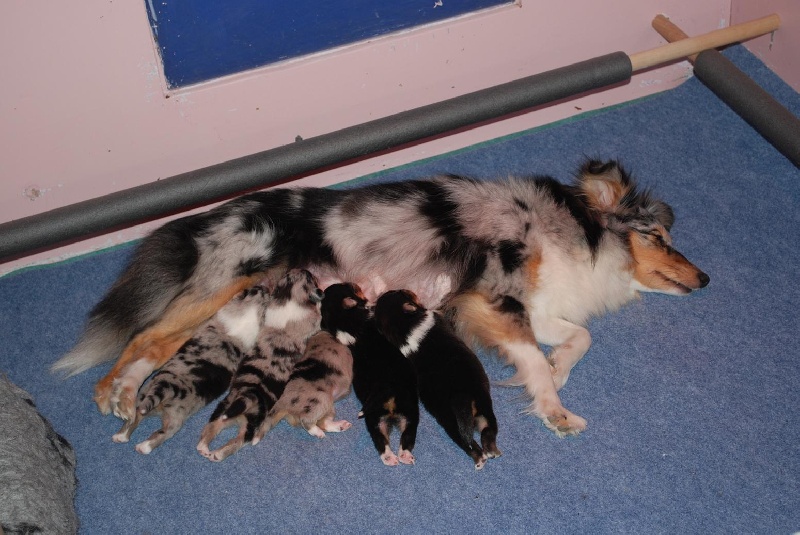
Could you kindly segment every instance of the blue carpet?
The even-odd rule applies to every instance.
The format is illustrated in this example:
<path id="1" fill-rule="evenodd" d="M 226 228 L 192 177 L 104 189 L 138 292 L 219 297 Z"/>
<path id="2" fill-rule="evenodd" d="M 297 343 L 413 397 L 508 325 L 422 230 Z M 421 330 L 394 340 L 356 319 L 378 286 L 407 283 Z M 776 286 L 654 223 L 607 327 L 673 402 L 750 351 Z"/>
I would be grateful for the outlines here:
<path id="1" fill-rule="evenodd" d="M 505 454 L 479 473 L 424 412 L 419 432 L 415 467 L 386 468 L 379 461 L 362 422 L 355 421 L 358 405 L 353 395 L 340 403 L 338 414 L 355 422 L 354 429 L 318 440 L 282 422 L 257 447 L 247 447 L 224 463 L 211 464 L 193 450 L 211 407 L 192 419 L 176 437 L 147 457 L 110 441 L 119 420 L 99 415 L 91 400 L 92 386 L 108 369 L 107 365 L 62 382 L 47 367 L 74 344 L 88 312 L 120 272 L 132 249 L 127 246 L 49 267 L 24 271 L 0 279 L 0 371 L 33 395 L 40 410 L 73 445 L 77 453 L 79 487 L 76 505 L 84 533 L 307 533 L 318 530 L 333 533 L 789 533 L 800 530 L 800 356 L 797 347 L 800 204 L 800 172 L 694 78 L 678 88 L 641 101 L 481 145 L 368 178 L 389 181 L 447 171 L 485 177 L 544 172 L 567 180 L 583 156 L 621 158 L 630 170 L 674 207 L 677 219 L 672 235 L 679 250 L 712 277 L 709 287 L 687 298 L 648 295 L 621 311 L 590 322 L 594 344 L 561 393 L 565 406 L 589 420 L 589 429 L 579 437 L 559 440 L 533 418 L 519 413 L 525 404 L 517 388 L 493 388 L 500 429 L 498 444 Z M 725 54 L 799 116 L 800 97 L 740 46 Z M 511 372 L 487 353 L 481 356 L 493 381 L 507 378 Z M 132 437 L 137 443 L 156 428 L 158 419 L 149 419 Z"/>

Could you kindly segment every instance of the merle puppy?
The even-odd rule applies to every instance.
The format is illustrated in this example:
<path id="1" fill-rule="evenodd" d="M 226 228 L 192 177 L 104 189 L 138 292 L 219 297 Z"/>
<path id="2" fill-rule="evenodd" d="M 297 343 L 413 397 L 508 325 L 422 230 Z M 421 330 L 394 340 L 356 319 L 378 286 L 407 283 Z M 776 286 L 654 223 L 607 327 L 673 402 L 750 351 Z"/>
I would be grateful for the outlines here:
<path id="1" fill-rule="evenodd" d="M 367 301 L 358 285 L 350 283 L 332 284 L 326 289 L 322 307 L 322 326 L 334 334 L 343 343 L 349 346 L 353 357 L 353 389 L 362 406 L 361 413 L 376 449 L 384 465 L 414 464 L 415 459 L 412 453 L 415 444 L 419 417 L 419 405 L 415 370 L 409 361 L 379 333 L 367 305 Z M 398 454 L 394 453 L 390 446 L 390 435 L 393 428 L 397 428 L 401 433 Z"/>
<path id="2" fill-rule="evenodd" d="M 266 419 L 256 433 L 254 440 L 260 440 L 279 422 L 284 419 L 291 425 L 302 427 L 310 434 L 318 438 L 325 438 L 325 432 L 340 432 L 351 428 L 351 423 L 345 420 L 335 420 L 335 402 L 349 394 L 353 375 L 352 356 L 349 348 L 338 340 L 332 332 L 321 330 L 308 339 L 305 352 L 300 361 L 296 364 L 283 393 L 268 414 Z"/>
<path id="3" fill-rule="evenodd" d="M 125 421 L 119 432 L 112 437 L 115 442 L 126 443 L 143 418 L 157 414 L 161 415 L 162 427 L 136 446 L 136 451 L 146 455 L 176 434 L 187 419 L 226 391 L 243 356 L 252 350 L 257 341 L 257 336 L 264 322 L 264 314 L 270 295 L 270 290 L 266 281 L 247 290 L 242 291 L 221 309 L 195 333 L 163 367 L 158 370 L 139 392 L 134 417 Z"/>
<path id="4" fill-rule="evenodd" d="M 441 315 L 423 307 L 413 292 L 406 290 L 395 290 L 384 293 L 378 300 L 375 309 L 375 318 L 379 331 L 411 361 L 416 369 L 419 386 L 419 397 L 424 405 L 455 443 L 473 459 L 476 469 L 481 469 L 488 458 L 493 458 L 502 454 L 496 446 L 497 422 L 493 411 L 488 377 L 476 355 L 458 338 Z M 473 435 L 477 431 L 481 436 L 481 446 L 474 440 Z"/>
<path id="5" fill-rule="evenodd" d="M 220 402 L 202 431 L 197 449 L 200 454 L 212 461 L 218 462 L 237 452 L 244 444 L 257 444 L 256 432 L 263 423 L 268 413 L 282 394 L 296 363 L 304 352 L 308 338 L 320 329 L 320 302 L 323 297 L 316 278 L 306 270 L 292 269 L 277 284 L 272 293 L 264 314 L 264 324 L 258 332 L 255 346 L 251 352 L 243 356 L 226 397 Z M 238 434 L 218 449 L 210 450 L 211 444 L 221 431 L 230 426 L 238 426 Z"/>

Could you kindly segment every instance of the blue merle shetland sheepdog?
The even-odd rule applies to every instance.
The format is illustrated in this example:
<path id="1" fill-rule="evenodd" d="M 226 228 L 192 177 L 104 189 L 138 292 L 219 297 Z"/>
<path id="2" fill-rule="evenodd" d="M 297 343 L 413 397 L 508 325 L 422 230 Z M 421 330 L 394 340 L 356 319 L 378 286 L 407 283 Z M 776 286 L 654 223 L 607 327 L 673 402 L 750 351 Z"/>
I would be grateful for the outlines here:
<path id="1" fill-rule="evenodd" d="M 199 326 L 242 289 L 296 267 L 308 269 L 319 278 L 322 287 L 341 281 L 356 282 L 371 299 L 388 287 L 413 290 L 424 307 L 444 311 L 464 341 L 494 349 L 516 368 L 514 383 L 522 385 L 533 400 L 528 410 L 559 436 L 581 433 L 587 421 L 564 408 L 557 393 L 589 347 L 592 339 L 584 326 L 589 318 L 620 307 L 644 291 L 683 295 L 708 285 L 709 277 L 673 248 L 669 230 L 675 220 L 670 206 L 635 185 L 633 178 L 615 161 L 586 161 L 572 184 L 565 185 L 547 176 L 484 181 L 452 176 L 367 186 L 348 190 L 314 189 L 276 189 L 244 195 L 208 211 L 169 222 L 144 239 L 128 267 L 90 314 L 86 330 L 74 348 L 53 367 L 72 374 L 109 359 L 117 359 L 109 373 L 95 385 L 95 400 L 100 410 L 127 419 L 137 392 L 124 378 L 129 369 L 155 369 L 165 363 Z M 539 344 L 553 347 L 546 357 Z"/>

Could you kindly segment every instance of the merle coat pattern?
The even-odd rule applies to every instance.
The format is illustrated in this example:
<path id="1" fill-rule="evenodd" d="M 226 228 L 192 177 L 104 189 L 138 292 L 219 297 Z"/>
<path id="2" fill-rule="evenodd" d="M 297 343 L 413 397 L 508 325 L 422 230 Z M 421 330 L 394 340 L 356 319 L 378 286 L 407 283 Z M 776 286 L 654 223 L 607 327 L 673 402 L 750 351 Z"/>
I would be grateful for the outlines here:
<path id="1" fill-rule="evenodd" d="M 233 379 L 229 393 L 217 406 L 203 430 L 197 448 L 200 454 L 212 461 L 221 461 L 235 453 L 246 444 L 258 442 L 255 438 L 258 428 L 263 424 L 268 413 L 282 394 L 296 363 L 303 354 L 308 338 L 320 329 L 320 305 L 323 295 L 314 276 L 307 271 L 296 269 L 291 271 L 277 283 L 265 310 L 264 325 L 259 332 L 255 347 L 250 353 L 244 356 Z M 218 449 L 211 450 L 211 443 L 223 429 L 230 426 L 238 426 L 238 434 Z"/>
<path id="2" fill-rule="evenodd" d="M 132 417 L 137 389 L 150 372 L 164 364 L 193 331 L 234 295 L 261 279 L 301 266 L 327 282 L 380 280 L 383 287 L 411 289 L 428 309 L 445 309 L 465 342 L 493 349 L 517 370 L 514 379 L 533 400 L 527 410 L 559 436 L 581 433 L 587 421 L 563 407 L 558 392 L 592 343 L 586 324 L 590 318 L 616 309 L 647 291 L 683 296 L 707 285 L 710 278 L 674 249 L 669 231 L 675 219 L 671 207 L 640 187 L 618 161 L 587 161 L 581 166 L 573 183 L 563 184 L 548 176 L 514 177 L 496 180 L 481 180 L 452 176 L 347 189 L 286 188 L 248 194 L 209 210 L 166 223 L 144 239 L 129 266 L 90 315 L 85 331 L 74 348 L 53 367 L 72 374 L 109 359 L 117 359 L 108 374 L 96 384 L 94 398 L 101 412 Z M 539 344 L 553 348 L 547 356 Z"/>
<path id="3" fill-rule="evenodd" d="M 252 350 L 263 321 L 264 312 L 269 298 L 269 288 L 264 284 L 259 284 L 237 295 L 197 331 L 164 366 L 155 373 L 138 393 L 135 417 L 125 421 L 119 432 L 112 437 L 115 442 L 126 443 L 143 418 L 159 413 L 162 420 L 162 427 L 136 446 L 137 453 L 148 454 L 178 432 L 189 417 L 225 393 L 244 354 Z"/>
<path id="4" fill-rule="evenodd" d="M 310 337 L 302 358 L 296 364 L 283 393 L 256 434 L 256 439 L 261 440 L 265 434 L 281 420 L 285 419 L 293 426 L 301 426 L 310 434 L 322 439 L 326 432 L 340 432 L 351 428 L 351 423 L 345 420 L 335 420 L 335 412 L 334 403 L 349 393 L 353 375 L 353 361 L 351 353 L 347 346 L 338 340 L 333 333 L 323 330 Z"/>
<path id="5" fill-rule="evenodd" d="M 375 318 L 380 332 L 412 362 L 417 372 L 420 400 L 453 441 L 473 459 L 476 469 L 481 469 L 488 458 L 494 458 L 501 454 L 496 445 L 498 426 L 493 410 L 489 380 L 478 358 L 455 334 L 442 316 L 423 307 L 412 292 L 405 290 L 393 290 L 385 293 L 379 298 L 375 308 Z M 475 432 L 479 433 L 481 440 L 480 446 L 473 438 Z"/>

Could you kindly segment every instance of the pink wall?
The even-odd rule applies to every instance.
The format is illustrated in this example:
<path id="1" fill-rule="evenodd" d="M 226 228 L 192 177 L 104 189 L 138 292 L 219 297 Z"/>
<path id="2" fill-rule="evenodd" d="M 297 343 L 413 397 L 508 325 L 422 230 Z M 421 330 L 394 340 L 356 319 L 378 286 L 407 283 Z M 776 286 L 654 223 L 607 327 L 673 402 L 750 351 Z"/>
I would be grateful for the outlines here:
<path id="1" fill-rule="evenodd" d="M 735 24 L 777 12 L 781 18 L 781 29 L 772 35 L 763 36 L 750 41 L 746 44 L 747 48 L 757 56 L 783 79 L 796 90 L 800 92 L 800 3 L 796 0 L 761 0 L 757 2 L 750 0 L 732 0 L 731 13 L 731 22 Z"/>
<path id="2" fill-rule="evenodd" d="M 732 0 L 626 0 L 613 3 L 577 0 L 568 4 L 522 0 L 521 6 L 506 6 L 486 12 L 169 93 L 165 89 L 142 1 L 87 0 L 69 3 L 9 0 L 0 4 L 0 68 L 5 81 L 0 87 L 0 223 L 292 142 L 298 134 L 306 138 L 613 51 L 640 52 L 664 43 L 649 25 L 655 13 L 666 13 L 691 35 L 729 25 Z M 586 112 L 673 87 L 690 75 L 688 63 L 682 62 L 639 74 L 626 86 L 309 177 L 302 184 L 327 185 L 557 120 L 577 113 L 576 106 Z M 28 265 L 57 260 L 138 238 L 160 222 L 153 222 L 0 265 L 0 274 Z"/>

